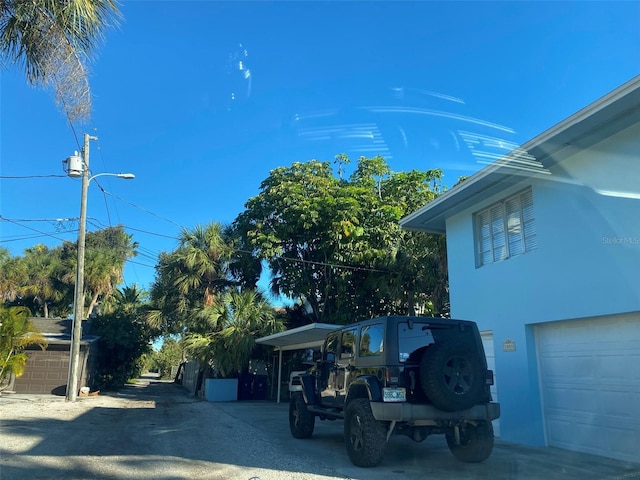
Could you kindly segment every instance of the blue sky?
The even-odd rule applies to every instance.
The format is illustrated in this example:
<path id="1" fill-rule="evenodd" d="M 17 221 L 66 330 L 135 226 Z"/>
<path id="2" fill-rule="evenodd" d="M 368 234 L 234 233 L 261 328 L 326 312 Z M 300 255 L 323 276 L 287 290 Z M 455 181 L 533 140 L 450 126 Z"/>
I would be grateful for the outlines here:
<path id="1" fill-rule="evenodd" d="M 108 196 L 92 180 L 88 200 L 89 230 L 122 223 L 140 245 L 140 255 L 126 265 L 125 282 L 148 288 L 153 280 L 156 254 L 175 249 L 180 228 L 217 221 L 230 224 L 273 168 L 311 159 L 332 161 L 337 153 L 347 153 L 352 159 L 383 154 L 393 170 L 442 168 L 447 186 L 485 166 L 468 146 L 479 138 L 495 139 L 495 154 L 520 145 L 640 73 L 640 2 L 364 2 L 126 1 L 122 6 L 123 20 L 119 28 L 110 30 L 90 69 L 95 108 L 89 124 L 69 126 L 48 92 L 28 87 L 20 70 L 2 70 L 0 105 L 0 243 L 15 255 L 38 242 L 53 246 L 76 238 L 80 201 L 80 181 L 67 178 L 7 178 L 63 174 L 61 161 L 79 148 L 84 131 L 99 137 L 90 147 L 91 174 L 129 172 L 137 176 L 132 182 L 103 176 L 97 180 Z"/>

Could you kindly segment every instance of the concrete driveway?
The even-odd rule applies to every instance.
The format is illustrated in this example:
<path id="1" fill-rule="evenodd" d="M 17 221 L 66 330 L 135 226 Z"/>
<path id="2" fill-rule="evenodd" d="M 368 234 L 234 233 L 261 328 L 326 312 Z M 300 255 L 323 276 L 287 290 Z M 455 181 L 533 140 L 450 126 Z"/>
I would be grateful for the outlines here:
<path id="1" fill-rule="evenodd" d="M 362 469 L 351 465 L 344 448 L 341 422 L 318 421 L 312 439 L 296 440 L 290 434 L 288 424 L 288 405 L 262 401 L 211 403 L 196 399 L 172 383 L 143 379 L 135 386 L 125 388 L 118 394 L 84 398 L 74 403 L 65 402 L 64 398 L 46 395 L 5 395 L 0 398 L 0 479 L 5 480 L 46 479 L 85 479 L 102 478 L 167 480 L 171 479 L 314 480 L 349 479 L 375 480 L 440 479 L 560 479 L 640 480 L 640 465 L 550 448 L 525 448 L 498 441 L 492 457 L 482 464 L 464 464 L 451 457 L 443 437 L 436 436 L 418 444 L 404 437 L 392 437 L 387 447 L 385 460 L 381 466 L 371 469 Z"/>
<path id="2" fill-rule="evenodd" d="M 466 464 L 458 461 L 450 453 L 443 435 L 430 436 L 423 443 L 417 443 L 403 436 L 392 436 L 386 447 L 384 464 L 371 469 L 363 469 L 352 465 L 347 456 L 344 445 L 342 421 L 317 421 L 313 436 L 309 439 L 299 440 L 292 438 L 288 425 L 288 404 L 267 402 L 228 402 L 215 405 L 240 422 L 248 422 L 267 434 L 287 449 L 302 457 L 326 462 L 334 467 L 339 475 L 350 479 L 377 480 L 400 479 L 425 480 L 449 479 L 463 480 L 484 479 L 499 480 L 503 479 L 580 480 L 592 479 L 605 480 L 640 480 L 640 463 L 631 463 L 549 447 L 540 448 L 522 447 L 497 440 L 492 456 L 481 464 Z"/>

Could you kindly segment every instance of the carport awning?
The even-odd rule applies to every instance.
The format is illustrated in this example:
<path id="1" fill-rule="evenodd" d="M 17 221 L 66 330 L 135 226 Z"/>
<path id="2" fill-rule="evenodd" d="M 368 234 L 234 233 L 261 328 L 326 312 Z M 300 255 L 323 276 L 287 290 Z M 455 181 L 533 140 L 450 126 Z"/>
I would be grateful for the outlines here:
<path id="1" fill-rule="evenodd" d="M 283 351 L 287 351 L 318 347 L 322 345 L 327 334 L 328 333 L 339 328 L 339 325 L 319 323 L 314 323 L 307 325 L 256 339 L 256 343 L 275 347 L 279 349 L 277 402 L 280 403 L 282 380 L 282 361 Z"/>
<path id="2" fill-rule="evenodd" d="M 259 344 L 273 346 L 283 351 L 311 348 L 322 345 L 327 333 L 341 327 L 338 325 L 319 323 L 314 323 L 304 326 L 260 338 L 255 341 Z"/>

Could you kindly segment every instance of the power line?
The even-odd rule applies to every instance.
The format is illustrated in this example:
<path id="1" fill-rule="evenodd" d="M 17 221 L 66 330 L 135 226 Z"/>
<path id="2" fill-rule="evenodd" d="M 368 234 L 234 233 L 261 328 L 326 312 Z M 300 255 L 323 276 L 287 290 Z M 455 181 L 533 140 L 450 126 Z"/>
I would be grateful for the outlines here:
<path id="1" fill-rule="evenodd" d="M 19 223 L 6 218 L 0 215 L 0 220 L 5 221 L 12 223 L 21 227 L 35 232 L 43 236 L 45 236 L 53 238 L 64 242 L 65 240 L 53 234 L 52 234 L 23 225 Z"/>
<path id="2" fill-rule="evenodd" d="M 332 263 L 307 260 L 294 258 L 281 256 L 277 259 L 280 260 L 309 264 L 334 268 L 350 270 L 355 271 L 366 271 L 373 272 L 390 274 L 391 273 L 398 273 L 390 270 L 385 270 L 367 267 L 349 265 L 341 264 L 332 264 Z M 251 252 L 239 250 L 236 250 L 237 252 L 251 254 Z"/>
<path id="3" fill-rule="evenodd" d="M 166 221 L 175 225 L 181 228 L 185 228 L 183 226 L 165 217 L 163 217 L 140 206 L 128 201 L 109 192 L 105 191 L 104 193 L 111 196 L 116 199 L 128 204 L 129 205 L 141 210 L 151 215 Z"/>
<path id="4" fill-rule="evenodd" d="M 33 235 L 24 236 L 8 237 L 3 237 L 2 239 L 2 243 L 6 243 L 10 242 L 19 241 L 29 240 L 39 238 L 46 237 L 50 237 L 51 235 L 52 234 L 42 233 L 43 234 Z M 73 231 L 69 231 L 68 233 L 74 233 Z"/>
<path id="5" fill-rule="evenodd" d="M 68 176 L 64 175 L 51 174 L 49 175 L 40 175 L 18 176 L 0 176 L 0 179 L 24 179 L 45 178 L 65 178 Z"/>
<path id="6" fill-rule="evenodd" d="M 79 219 L 76 217 L 69 218 L 41 219 L 9 219 L 5 217 L 2 217 L 3 220 L 15 222 L 51 222 L 76 221 Z"/>
<path id="7" fill-rule="evenodd" d="M 101 191 L 102 192 L 108 219 L 109 225 L 111 225 L 111 217 L 108 203 L 105 189 L 103 188 L 97 180 L 94 180 L 96 184 Z M 104 157 L 99 139 L 95 142 L 97 143 L 97 147 L 99 154 L 103 167 L 102 167 L 104 171 L 107 171 L 106 164 Z M 119 220 L 119 215 L 117 206 L 114 202 L 114 209 L 116 210 L 116 214 Z"/>
<path id="8" fill-rule="evenodd" d="M 101 191 L 102 192 L 105 205 L 105 208 L 107 215 L 109 226 L 111 226 L 111 219 L 110 212 L 105 189 L 101 186 L 97 180 L 94 180 L 97 186 Z"/>
<path id="9" fill-rule="evenodd" d="M 129 259 L 128 258 L 125 262 L 150 268 L 154 268 L 157 266 L 153 265 L 150 265 L 139 262 Z"/>
<path id="10" fill-rule="evenodd" d="M 301 259 L 281 256 L 278 260 L 328 267 L 338 269 L 343 269 L 355 271 L 365 271 L 379 273 L 391 274 L 396 272 L 390 270 L 386 270 L 368 267 L 332 263 Z M 0 216 L 0 219 L 11 222 L 29 229 L 41 234 L 44 236 L 49 236 L 64 241 L 56 236 L 27 227 Z M 236 253 L 244 253 L 249 255 L 253 255 L 253 252 L 245 250 L 236 249 Z M 161 236 L 169 238 L 176 238 L 174 237 L 142 231 L 144 233 Z M 92 225 L 100 227 L 101 226 L 91 222 Z M 141 263 L 142 266 L 150 267 L 149 265 L 143 264 Z M 122 226 L 126 229 L 130 227 Z"/>
<path id="11" fill-rule="evenodd" d="M 176 235 L 170 235 L 157 233 L 145 230 L 139 229 L 125 225 L 122 226 L 126 229 L 134 231 L 151 235 L 166 238 L 178 240 Z M 98 220 L 94 219 L 97 223 L 101 224 L 102 226 L 106 228 L 107 226 Z"/>

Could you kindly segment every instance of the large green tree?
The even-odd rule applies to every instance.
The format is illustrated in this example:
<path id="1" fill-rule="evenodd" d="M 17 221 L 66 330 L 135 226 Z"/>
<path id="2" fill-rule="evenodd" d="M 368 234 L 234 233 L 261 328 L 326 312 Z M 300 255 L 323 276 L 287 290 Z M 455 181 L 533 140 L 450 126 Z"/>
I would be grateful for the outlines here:
<path id="1" fill-rule="evenodd" d="M 115 24 L 120 15 L 117 2 L 113 0 L 0 0 L 0 55 L 3 65 L 14 65 L 24 68 L 27 81 L 33 86 L 52 87 L 58 104 L 70 121 L 87 117 L 91 109 L 91 101 L 88 77 L 87 64 L 108 27 Z"/>
<path id="2" fill-rule="evenodd" d="M 353 173 L 348 180 L 342 178 L 344 166 L 349 164 L 348 156 L 342 154 L 337 157 L 339 176 L 334 175 L 328 162 L 311 161 L 274 169 L 261 185 L 259 194 L 249 200 L 234 223 L 235 230 L 245 236 L 257 258 L 268 261 L 273 277 L 271 285 L 275 293 L 302 299 L 312 308 L 312 317 L 317 321 L 344 323 L 380 314 L 427 312 L 433 314 L 446 313 L 442 307 L 448 302 L 441 296 L 447 292 L 446 270 L 440 270 L 444 256 L 444 241 L 424 234 L 401 231 L 397 222 L 405 215 L 432 200 L 441 190 L 442 171 L 434 170 L 393 173 L 383 157 L 360 157 Z"/>
<path id="3" fill-rule="evenodd" d="M 236 219 L 235 228 L 246 236 L 257 257 L 268 261 L 273 276 L 272 289 L 275 293 L 292 297 L 303 297 L 311 305 L 318 321 L 334 313 L 329 301 L 336 276 L 340 274 L 335 265 L 337 259 L 346 254 L 352 239 L 362 234 L 360 223 L 363 205 L 359 202 L 360 192 L 354 192 L 335 178 L 328 163 L 313 160 L 305 163 L 295 163 L 290 167 L 280 167 L 272 171 L 267 179 L 262 182 L 260 194 L 248 200 L 245 211 Z"/>

